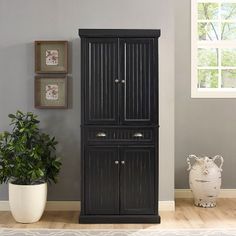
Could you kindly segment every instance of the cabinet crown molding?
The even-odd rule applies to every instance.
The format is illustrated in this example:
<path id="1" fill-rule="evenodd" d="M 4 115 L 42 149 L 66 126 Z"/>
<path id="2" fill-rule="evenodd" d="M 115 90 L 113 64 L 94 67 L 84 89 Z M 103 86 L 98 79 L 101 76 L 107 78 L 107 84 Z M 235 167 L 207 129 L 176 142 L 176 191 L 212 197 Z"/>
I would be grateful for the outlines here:
<path id="1" fill-rule="evenodd" d="M 139 37 L 144 38 L 148 37 L 153 38 L 159 38 L 161 34 L 161 30 L 159 29 L 92 29 L 94 30 L 88 29 L 79 29 L 79 36 L 82 37 Z"/>

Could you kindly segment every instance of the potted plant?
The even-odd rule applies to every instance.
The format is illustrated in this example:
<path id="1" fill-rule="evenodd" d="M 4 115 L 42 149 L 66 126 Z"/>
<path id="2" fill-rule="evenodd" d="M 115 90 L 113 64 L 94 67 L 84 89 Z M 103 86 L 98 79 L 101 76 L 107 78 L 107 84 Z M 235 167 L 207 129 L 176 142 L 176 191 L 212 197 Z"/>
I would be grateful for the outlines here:
<path id="1" fill-rule="evenodd" d="M 55 137 L 51 137 L 47 134 L 40 131 L 38 127 L 39 121 L 36 115 L 30 112 L 24 113 L 18 110 L 15 114 L 8 114 L 11 121 L 10 125 L 13 127 L 11 132 L 4 132 L 0 134 L 0 183 L 5 183 L 9 182 L 9 202 L 11 211 L 13 216 L 17 222 L 26 223 L 32 223 L 38 221 L 41 217 L 45 209 L 47 194 L 47 183 L 55 182 L 61 166 L 61 162 L 57 158 L 55 153 L 57 141 L 55 141 Z"/>

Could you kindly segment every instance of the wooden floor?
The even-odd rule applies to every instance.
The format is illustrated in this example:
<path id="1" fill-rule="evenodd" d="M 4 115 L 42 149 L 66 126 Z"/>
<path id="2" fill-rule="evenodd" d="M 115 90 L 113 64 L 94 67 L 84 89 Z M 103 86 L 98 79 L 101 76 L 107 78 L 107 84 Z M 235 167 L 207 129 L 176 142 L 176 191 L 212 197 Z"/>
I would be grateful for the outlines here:
<path id="1" fill-rule="evenodd" d="M 45 212 L 45 213 L 40 221 L 34 224 L 22 224 L 16 223 L 12 217 L 10 212 L 0 212 L 0 227 L 15 228 L 50 228 L 59 229 L 63 228 L 70 229 L 141 229 L 146 228 L 150 229 L 161 228 L 226 228 L 236 228 L 236 199 L 219 199 L 216 208 L 201 208 L 193 206 L 192 199 L 176 199 L 176 212 L 160 212 L 161 218 L 161 224 L 91 224 L 87 225 L 83 224 L 77 224 L 79 212 Z"/>

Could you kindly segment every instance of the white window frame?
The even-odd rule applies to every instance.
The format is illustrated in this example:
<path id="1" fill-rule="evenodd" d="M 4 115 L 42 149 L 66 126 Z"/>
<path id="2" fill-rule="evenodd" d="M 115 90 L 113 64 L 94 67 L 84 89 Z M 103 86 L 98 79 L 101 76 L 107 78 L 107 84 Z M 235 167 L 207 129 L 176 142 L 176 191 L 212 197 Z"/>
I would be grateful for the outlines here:
<path id="1" fill-rule="evenodd" d="M 198 17 L 198 10 L 197 6 L 198 2 L 224 2 L 224 0 L 191 0 L 191 97 L 194 98 L 236 98 L 236 88 L 198 88 L 198 77 L 197 72 L 198 66 L 197 62 L 198 62 L 197 58 L 198 54 L 198 47 L 205 47 L 209 48 L 215 46 L 213 47 L 226 48 L 236 48 L 236 40 L 232 41 L 221 41 L 200 42 L 197 40 L 198 36 L 198 23 L 197 19 Z M 236 3 L 236 0 L 227 0 L 227 2 L 231 2 Z M 217 69 L 221 67 L 219 66 L 218 65 Z"/>

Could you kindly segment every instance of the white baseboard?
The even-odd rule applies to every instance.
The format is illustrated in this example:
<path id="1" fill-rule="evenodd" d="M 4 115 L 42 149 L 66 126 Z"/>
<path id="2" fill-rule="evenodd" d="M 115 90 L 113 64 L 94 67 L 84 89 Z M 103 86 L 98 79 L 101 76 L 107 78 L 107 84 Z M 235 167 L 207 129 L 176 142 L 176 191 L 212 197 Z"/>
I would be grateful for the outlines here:
<path id="1" fill-rule="evenodd" d="M 48 201 L 46 205 L 46 211 L 80 211 L 80 201 Z M 162 211 L 175 211 L 175 201 L 159 201 L 159 210 Z M 176 189 L 175 192 L 175 198 L 191 198 L 193 197 L 192 193 L 190 189 Z M 236 189 L 221 189 L 220 191 L 219 198 L 236 198 Z M 8 201 L 0 201 L 0 211 L 8 211 L 10 210 L 9 203 Z"/>
<path id="2" fill-rule="evenodd" d="M 193 197 L 192 193 L 190 189 L 176 189 L 175 192 L 175 198 L 193 198 Z M 221 188 L 220 193 L 218 197 L 221 198 L 236 198 L 236 189 L 222 189 Z"/>
<path id="3" fill-rule="evenodd" d="M 159 211 L 175 211 L 175 201 L 159 201 Z"/>
<path id="4" fill-rule="evenodd" d="M 80 201 L 48 201 L 45 209 L 47 211 L 80 211 L 80 205 L 81 207 Z M 159 210 L 162 211 L 174 211 L 175 209 L 175 202 L 173 201 L 160 201 L 159 204 Z M 9 201 L 0 201 L 0 211 L 10 211 Z"/>
<path id="5" fill-rule="evenodd" d="M 9 203 L 8 201 L 0 201 L 0 211 L 9 211 L 10 210 Z"/>
<path id="6" fill-rule="evenodd" d="M 48 211 L 80 211 L 80 201 L 49 201 L 46 203 L 46 207 L 45 210 Z M 9 201 L 0 201 L 0 211 L 10 211 Z"/>
<path id="7" fill-rule="evenodd" d="M 81 207 L 81 202 L 79 201 L 49 201 L 46 203 L 46 207 L 45 210 L 48 211 L 80 211 Z"/>
<path id="8" fill-rule="evenodd" d="M 192 193 L 190 189 L 175 189 L 175 198 L 193 198 L 193 197 Z"/>

